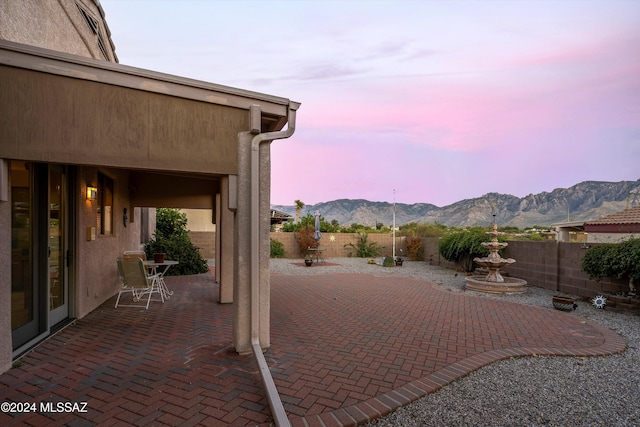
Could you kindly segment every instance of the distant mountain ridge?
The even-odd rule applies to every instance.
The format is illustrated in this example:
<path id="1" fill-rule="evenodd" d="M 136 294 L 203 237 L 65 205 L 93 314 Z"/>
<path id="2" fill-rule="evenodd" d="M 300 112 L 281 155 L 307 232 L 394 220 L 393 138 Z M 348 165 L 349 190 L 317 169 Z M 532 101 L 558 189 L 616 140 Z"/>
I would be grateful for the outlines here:
<path id="1" fill-rule="evenodd" d="M 591 220 L 623 210 L 630 206 L 640 204 L 640 179 L 636 181 L 606 182 L 600 181 L 585 181 L 568 188 L 558 188 L 552 191 L 529 195 L 522 198 L 507 194 L 489 193 L 477 198 L 467 199 L 442 207 L 427 203 L 404 204 L 395 203 L 396 225 L 401 225 L 412 222 L 438 222 L 448 226 L 458 226 L 489 225 L 492 221 L 492 203 L 495 207 L 497 223 L 502 226 L 515 226 L 521 228 L 537 225 L 550 225 L 556 223 Z M 326 221 L 337 220 L 342 226 L 354 223 L 373 226 L 377 223 L 392 225 L 394 205 L 388 202 L 376 202 L 360 199 L 340 199 L 305 206 L 301 215 L 318 210 Z M 272 205 L 272 208 L 295 216 L 295 206 Z"/>

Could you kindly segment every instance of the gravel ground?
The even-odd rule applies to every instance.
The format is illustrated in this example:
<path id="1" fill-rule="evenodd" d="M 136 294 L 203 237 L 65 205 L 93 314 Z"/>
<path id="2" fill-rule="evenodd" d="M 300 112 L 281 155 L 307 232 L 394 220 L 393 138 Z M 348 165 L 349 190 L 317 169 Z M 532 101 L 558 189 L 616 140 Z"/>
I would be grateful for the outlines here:
<path id="1" fill-rule="evenodd" d="M 602 357 L 522 357 L 499 361 L 475 371 L 435 392 L 369 424 L 371 426 L 640 426 L 640 316 L 631 314 L 596 309 L 588 302 L 578 302 L 578 308 L 574 313 L 614 330 L 626 339 L 628 347 L 624 353 Z M 463 292 L 464 277 L 452 270 L 419 262 L 406 261 L 402 267 L 386 268 L 366 264 L 368 260 L 357 258 L 327 259 L 327 262 L 341 265 L 303 268 L 292 264 L 300 260 L 271 259 L 271 271 L 275 273 L 292 274 L 364 273 L 379 275 L 402 275 L 430 280 L 453 292 Z M 551 296 L 561 293 L 528 286 L 526 292 L 518 295 L 492 295 L 473 292 L 480 297 L 504 299 L 518 303 L 552 307 Z"/>

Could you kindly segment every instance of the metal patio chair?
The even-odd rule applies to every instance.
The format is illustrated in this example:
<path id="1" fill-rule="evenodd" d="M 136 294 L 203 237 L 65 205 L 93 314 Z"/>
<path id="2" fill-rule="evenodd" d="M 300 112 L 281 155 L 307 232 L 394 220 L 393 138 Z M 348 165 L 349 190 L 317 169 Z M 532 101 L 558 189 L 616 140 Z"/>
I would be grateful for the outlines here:
<path id="1" fill-rule="evenodd" d="M 131 259 L 135 259 L 139 258 L 143 260 L 144 261 L 147 259 L 146 254 L 144 251 L 126 251 L 124 252 L 123 253 L 123 258 Z"/>
<path id="2" fill-rule="evenodd" d="M 126 258 L 124 257 L 117 260 L 118 270 L 121 282 L 121 287 L 116 301 L 115 308 L 119 306 L 138 307 L 143 307 L 147 310 L 153 295 L 155 293 L 160 294 L 160 299 L 153 299 L 164 302 L 163 294 L 160 289 L 159 274 L 149 274 L 141 258 Z M 122 293 L 132 293 L 133 302 L 140 302 L 146 294 L 146 305 L 134 304 L 119 304 Z"/>

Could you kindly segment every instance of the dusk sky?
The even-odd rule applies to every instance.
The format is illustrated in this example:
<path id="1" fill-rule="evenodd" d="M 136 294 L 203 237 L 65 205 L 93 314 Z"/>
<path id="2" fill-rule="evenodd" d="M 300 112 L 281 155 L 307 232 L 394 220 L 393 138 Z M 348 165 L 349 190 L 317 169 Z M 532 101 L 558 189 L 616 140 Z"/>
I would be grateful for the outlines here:
<path id="1" fill-rule="evenodd" d="M 297 198 L 307 205 L 344 198 L 394 202 L 409 203 L 428 202 L 440 206 L 494 192 L 524 196 L 592 180 L 609 181 L 640 179 L 640 1 L 630 0 L 394 1 L 335 1 L 101 0 L 121 64 L 279 96 L 301 102 L 294 136 L 272 143 L 272 204 L 292 205 Z"/>

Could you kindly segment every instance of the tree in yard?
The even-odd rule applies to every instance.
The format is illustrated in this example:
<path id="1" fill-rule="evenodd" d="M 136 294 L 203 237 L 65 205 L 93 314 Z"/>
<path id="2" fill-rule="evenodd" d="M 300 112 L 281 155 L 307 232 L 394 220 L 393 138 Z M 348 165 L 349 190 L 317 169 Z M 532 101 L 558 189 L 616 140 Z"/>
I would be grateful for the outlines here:
<path id="1" fill-rule="evenodd" d="M 453 262 L 459 262 L 465 271 L 470 272 L 474 270 L 474 264 L 473 259 L 477 257 L 485 257 L 489 251 L 480 244 L 490 240 L 486 233 L 486 229 L 482 228 L 473 228 L 471 229 L 452 232 L 447 234 L 439 240 L 439 253 L 447 260 Z"/>
<path id="2" fill-rule="evenodd" d="M 294 202 L 296 209 L 295 211 L 296 215 L 296 223 L 299 222 L 299 221 L 301 214 L 302 211 L 305 206 L 305 205 L 300 199 L 294 201 Z"/>

